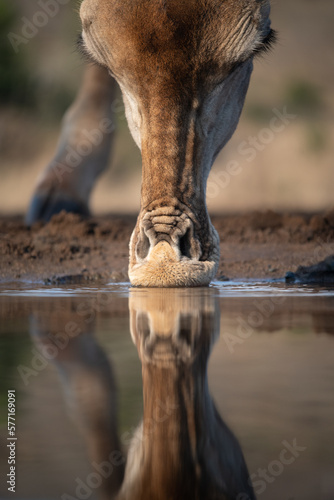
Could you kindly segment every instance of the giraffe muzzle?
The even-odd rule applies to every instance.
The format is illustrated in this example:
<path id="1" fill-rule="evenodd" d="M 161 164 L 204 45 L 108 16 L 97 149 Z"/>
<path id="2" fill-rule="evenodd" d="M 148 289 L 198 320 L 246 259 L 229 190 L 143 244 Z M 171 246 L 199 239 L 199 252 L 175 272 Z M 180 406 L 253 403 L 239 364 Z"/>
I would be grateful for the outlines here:
<path id="1" fill-rule="evenodd" d="M 204 286 L 208 285 L 216 273 L 219 259 L 219 245 L 217 240 L 213 254 L 206 258 L 203 254 L 201 242 L 196 233 L 196 221 L 194 217 L 175 207 L 160 207 L 140 215 L 130 243 L 130 260 L 129 275 L 131 283 L 135 286 L 150 287 L 171 287 Z"/>

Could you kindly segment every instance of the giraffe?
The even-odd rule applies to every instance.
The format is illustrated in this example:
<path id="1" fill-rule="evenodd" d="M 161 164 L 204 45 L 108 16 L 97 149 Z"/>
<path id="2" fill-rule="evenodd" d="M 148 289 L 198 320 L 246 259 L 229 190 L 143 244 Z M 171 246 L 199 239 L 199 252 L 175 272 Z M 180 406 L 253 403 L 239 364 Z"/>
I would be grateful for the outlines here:
<path id="1" fill-rule="evenodd" d="M 267 0 L 83 0 L 80 10 L 83 30 L 78 43 L 83 53 L 93 64 L 88 65 L 82 87 L 75 102 L 65 117 L 57 154 L 39 180 L 27 216 L 28 225 L 39 219 L 46 220 L 62 209 L 88 214 L 88 200 L 94 182 L 106 165 L 112 141 L 113 131 L 106 131 L 74 168 L 71 153 L 88 128 L 98 130 L 112 120 L 115 89 L 118 83 L 122 93 L 129 129 L 142 154 L 141 208 L 130 242 L 129 277 L 132 285 L 147 287 L 180 287 L 208 285 L 216 275 L 220 256 L 218 235 L 211 222 L 206 205 L 206 184 L 211 167 L 216 157 L 234 133 L 242 110 L 252 71 L 254 57 L 270 48 L 276 36 L 270 22 L 270 4 Z"/>
<path id="2" fill-rule="evenodd" d="M 130 317 L 130 330 L 142 364 L 143 396 L 143 421 L 135 432 L 129 448 L 123 483 L 116 500 L 164 500 L 171 499 L 242 500 L 256 500 L 240 444 L 221 417 L 210 394 L 207 371 L 208 362 L 212 349 L 220 335 L 220 316 L 219 301 L 211 287 L 191 294 L 188 290 L 144 290 L 133 288 L 130 293 L 129 303 Z"/>

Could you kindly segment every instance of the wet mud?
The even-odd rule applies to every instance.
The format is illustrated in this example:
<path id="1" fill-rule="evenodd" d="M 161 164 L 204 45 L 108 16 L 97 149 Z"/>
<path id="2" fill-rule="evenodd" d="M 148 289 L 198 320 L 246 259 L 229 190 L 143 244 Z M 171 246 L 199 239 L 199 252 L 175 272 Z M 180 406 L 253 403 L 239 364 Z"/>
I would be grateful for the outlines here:
<path id="1" fill-rule="evenodd" d="M 63 213 L 54 216 L 48 224 L 39 223 L 27 228 L 22 217 L 0 217 L 0 281 L 31 281 L 54 285 L 108 281 L 120 282 L 128 280 L 128 249 L 130 237 L 136 221 L 136 216 L 127 216 L 114 215 L 99 217 L 83 218 L 77 215 Z M 334 281 L 334 258 L 328 258 L 334 254 L 334 211 L 321 214 L 284 214 L 269 211 L 238 215 L 220 215 L 212 216 L 212 222 L 218 231 L 221 242 L 221 257 L 217 280 L 246 279 L 285 279 L 292 281 L 329 283 Z"/>

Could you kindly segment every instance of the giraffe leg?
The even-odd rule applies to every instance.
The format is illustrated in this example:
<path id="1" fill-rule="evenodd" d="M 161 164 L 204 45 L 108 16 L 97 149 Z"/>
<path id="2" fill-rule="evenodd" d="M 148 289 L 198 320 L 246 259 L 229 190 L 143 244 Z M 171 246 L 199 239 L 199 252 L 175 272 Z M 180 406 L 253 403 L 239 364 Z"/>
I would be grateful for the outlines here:
<path id="1" fill-rule="evenodd" d="M 52 306 L 32 313 L 29 320 L 29 330 L 32 341 L 40 354 L 45 364 L 49 363 L 55 367 L 61 382 L 69 413 L 76 427 L 81 433 L 85 441 L 90 462 L 98 464 L 101 483 L 96 492 L 99 500 L 113 500 L 123 481 L 125 459 L 123 453 L 117 422 L 118 406 L 118 390 L 115 378 L 113 366 L 102 347 L 98 343 L 95 337 L 96 322 L 95 318 L 77 314 L 79 304 L 74 300 L 68 297 L 57 301 Z M 116 455 L 118 460 L 116 465 L 115 459 Z M 93 465 L 93 471 L 97 472 Z"/>
<path id="2" fill-rule="evenodd" d="M 65 115 L 56 154 L 38 180 L 26 217 L 26 223 L 30 225 L 38 221 L 47 221 L 55 214 L 63 210 L 85 215 L 89 214 L 89 199 L 92 188 L 97 178 L 107 166 L 115 127 L 113 121 L 115 102 L 116 83 L 104 68 L 92 65 L 88 65 L 85 71 L 82 85 L 75 101 Z"/>

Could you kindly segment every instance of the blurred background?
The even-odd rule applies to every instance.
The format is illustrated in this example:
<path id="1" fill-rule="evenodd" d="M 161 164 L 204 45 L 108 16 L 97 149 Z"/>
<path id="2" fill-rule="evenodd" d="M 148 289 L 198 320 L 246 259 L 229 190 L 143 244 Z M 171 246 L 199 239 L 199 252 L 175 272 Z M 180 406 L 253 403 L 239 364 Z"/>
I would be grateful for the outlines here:
<path id="1" fill-rule="evenodd" d="M 326 210 L 333 207 L 334 161 L 334 33 L 333 29 L 334 3 L 330 0 L 277 0 L 272 2 L 272 24 L 279 34 L 279 41 L 272 52 L 256 61 L 248 96 L 239 126 L 231 141 L 216 160 L 208 185 L 208 204 L 211 211 L 217 213 L 267 209 L 310 212 Z M 0 214 L 23 214 L 26 210 L 38 176 L 55 152 L 63 114 L 76 95 L 84 65 L 75 48 L 75 42 L 80 30 L 78 11 L 80 2 L 73 0 L 58 2 L 59 9 L 56 15 L 50 16 L 45 26 L 36 29 L 30 25 L 42 9 L 43 0 L 0 0 Z M 100 179 L 94 191 L 91 203 L 93 214 L 135 212 L 139 209 L 141 169 L 140 154 L 129 133 L 124 117 L 120 113 L 117 125 L 118 134 L 109 168 Z M 271 125 L 272 119 L 282 113 L 285 117 L 274 131 Z M 233 174 L 225 169 L 231 160 L 235 161 Z"/>

